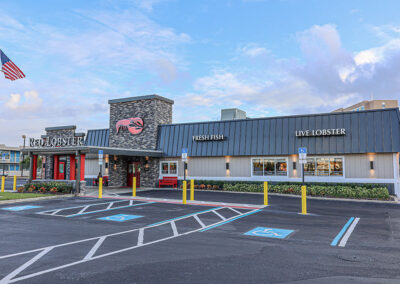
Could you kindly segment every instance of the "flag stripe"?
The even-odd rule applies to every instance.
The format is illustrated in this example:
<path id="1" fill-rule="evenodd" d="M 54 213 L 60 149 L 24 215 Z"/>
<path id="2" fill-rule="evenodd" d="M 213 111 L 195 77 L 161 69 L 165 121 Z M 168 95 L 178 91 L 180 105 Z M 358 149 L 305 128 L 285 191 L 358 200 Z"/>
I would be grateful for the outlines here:
<path id="1" fill-rule="evenodd" d="M 1 65 L 1 70 L 4 74 L 5 78 L 13 81 L 17 79 L 21 79 L 25 77 L 25 75 L 18 66 L 16 66 L 14 62 L 12 62 L 0 49 L 0 55 L 1 61 L 2 67 Z"/>

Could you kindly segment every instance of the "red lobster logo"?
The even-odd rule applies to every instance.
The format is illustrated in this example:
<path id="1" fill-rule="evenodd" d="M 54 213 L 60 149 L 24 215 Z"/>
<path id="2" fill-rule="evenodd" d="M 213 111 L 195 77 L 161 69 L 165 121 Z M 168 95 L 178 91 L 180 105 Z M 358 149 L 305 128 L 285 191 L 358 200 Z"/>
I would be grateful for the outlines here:
<path id="1" fill-rule="evenodd" d="M 121 129 L 127 129 L 130 133 L 135 135 L 141 133 L 143 129 L 143 121 L 141 118 L 137 117 L 133 118 L 131 118 L 120 120 L 116 123 L 116 129 L 118 134 Z"/>

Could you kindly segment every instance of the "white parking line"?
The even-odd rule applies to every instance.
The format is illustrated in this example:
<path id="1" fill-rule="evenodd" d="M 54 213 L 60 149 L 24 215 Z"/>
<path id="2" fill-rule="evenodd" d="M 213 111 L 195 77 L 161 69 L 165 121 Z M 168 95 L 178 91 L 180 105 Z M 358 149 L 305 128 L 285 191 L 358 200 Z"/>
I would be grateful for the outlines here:
<path id="1" fill-rule="evenodd" d="M 350 236 L 354 230 L 360 219 L 361 218 L 355 218 L 355 220 L 354 220 L 344 236 L 343 237 L 339 244 L 340 247 L 344 247 L 346 244 Z"/>
<path id="2" fill-rule="evenodd" d="M 192 216 L 196 219 L 196 220 L 201 226 L 203 228 L 207 226 L 201 221 L 197 215 Z"/>
<path id="3" fill-rule="evenodd" d="M 99 239 L 89 252 L 84 258 L 84 260 L 88 260 L 88 259 L 92 258 L 92 257 L 104 241 L 107 238 L 104 236 L 102 237 L 99 238 Z"/>
<path id="4" fill-rule="evenodd" d="M 173 232 L 174 236 L 177 236 L 178 234 L 177 228 L 175 222 L 173 221 L 171 221 L 171 225 Z"/>
<path id="5" fill-rule="evenodd" d="M 7 275 L 0 281 L 0 283 L 11 283 L 27 279 L 50 272 L 93 260 L 101 258 L 123 252 L 135 249 L 139 247 L 145 246 L 172 239 L 181 236 L 200 231 L 204 228 L 214 227 L 225 222 L 229 222 L 235 219 L 239 216 L 244 216 L 252 212 L 254 213 L 261 210 L 260 209 L 255 210 L 251 210 L 245 213 L 241 213 L 237 216 L 226 219 L 226 221 L 221 221 L 205 226 L 203 222 L 196 216 L 207 212 L 203 211 L 175 218 L 173 222 L 169 220 L 146 226 L 141 228 L 124 231 L 76 241 L 51 246 L 28 251 L 8 255 L 0 256 L 0 259 L 9 258 L 15 256 L 28 254 L 34 252 L 39 252 L 36 256 Z M 93 240 L 97 240 L 87 255 L 78 261 L 67 263 L 63 265 L 47 269 L 17 277 L 16 276 L 51 250 L 57 248 L 79 243 L 88 242 Z M 180 233 L 172 227 L 173 235 L 145 243 L 144 242 L 144 234 L 146 229 L 162 226 L 167 223 L 171 223 L 171 226 L 176 225 L 174 221 L 178 220 L 186 219 L 189 218 L 195 218 L 202 227 L 184 233 Z M 95 256 L 94 255 L 106 238 L 113 236 L 130 233 L 135 231 L 139 231 L 137 244 L 134 246 L 124 248 Z M 218 210 L 223 208 L 213 209 Z"/>
<path id="6" fill-rule="evenodd" d="M 218 216 L 223 220 L 226 220 L 226 218 L 214 210 L 212 212 L 216 214 Z"/>

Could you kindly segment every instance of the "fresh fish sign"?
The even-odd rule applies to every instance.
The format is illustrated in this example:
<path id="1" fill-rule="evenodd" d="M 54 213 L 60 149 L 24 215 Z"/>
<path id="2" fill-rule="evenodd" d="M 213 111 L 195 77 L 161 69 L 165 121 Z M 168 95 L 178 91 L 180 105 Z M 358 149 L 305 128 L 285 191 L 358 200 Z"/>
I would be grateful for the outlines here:
<path id="1" fill-rule="evenodd" d="M 137 117 L 133 118 L 131 118 L 120 120 L 116 123 L 116 130 L 118 134 L 121 130 L 128 130 L 131 134 L 136 135 L 141 133 L 143 129 L 144 125 L 143 121 L 141 118 Z"/>

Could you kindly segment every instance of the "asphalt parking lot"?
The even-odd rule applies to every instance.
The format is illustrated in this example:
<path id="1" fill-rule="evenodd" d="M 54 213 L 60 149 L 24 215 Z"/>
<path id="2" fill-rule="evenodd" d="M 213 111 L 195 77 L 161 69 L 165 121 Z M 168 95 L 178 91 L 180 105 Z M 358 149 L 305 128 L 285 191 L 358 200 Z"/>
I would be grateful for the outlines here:
<path id="1" fill-rule="evenodd" d="M 196 192 L 195 198 L 201 205 L 184 205 L 168 201 L 181 198 L 181 192 L 176 190 L 154 190 L 139 193 L 136 200 L 113 198 L 66 198 L 2 205 L 0 209 L 0 219 L 2 230 L 0 253 L 0 275 L 2 283 L 68 283 L 73 281 L 83 283 L 218 283 L 223 281 L 233 283 L 396 283 L 400 282 L 399 255 L 400 210 L 397 204 L 385 204 L 314 200 L 308 202 L 309 215 L 300 215 L 300 198 L 270 196 L 270 206 L 262 208 L 262 195 L 212 192 Z"/>

